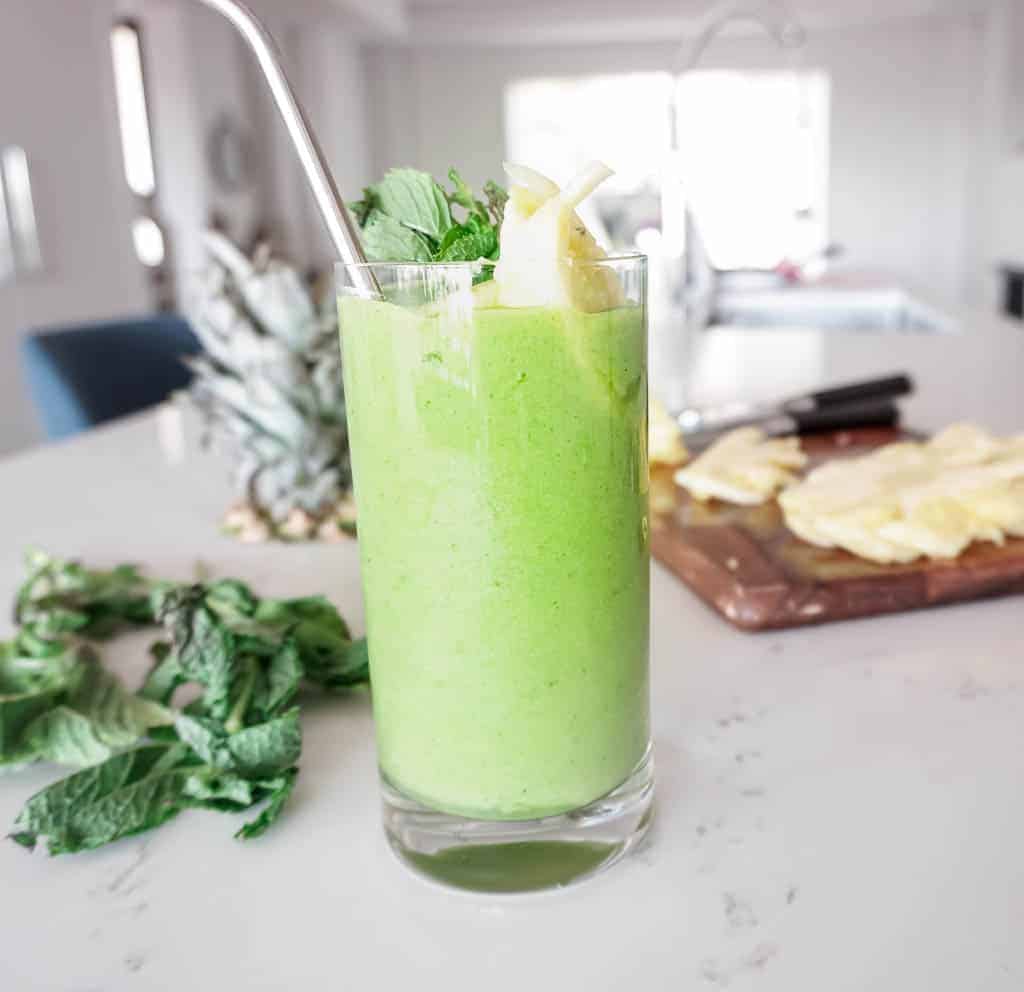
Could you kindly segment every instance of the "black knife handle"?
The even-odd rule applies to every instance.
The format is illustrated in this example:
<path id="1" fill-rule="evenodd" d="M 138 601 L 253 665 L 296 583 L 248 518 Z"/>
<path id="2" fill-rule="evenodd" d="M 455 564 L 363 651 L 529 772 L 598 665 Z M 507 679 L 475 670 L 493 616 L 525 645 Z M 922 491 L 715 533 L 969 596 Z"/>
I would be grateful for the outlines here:
<path id="1" fill-rule="evenodd" d="M 899 409 L 892 400 L 888 399 L 826 407 L 821 409 L 791 412 L 787 415 L 794 421 L 796 432 L 800 434 L 830 431 L 861 427 L 892 427 L 898 425 L 900 417 Z"/>
<path id="2" fill-rule="evenodd" d="M 808 407 L 807 401 L 811 400 L 815 407 L 820 408 L 836 405 L 843 405 L 906 395 L 912 392 L 914 388 L 913 380 L 905 373 L 892 376 L 885 377 L 823 389 L 786 402 L 783 407 L 789 414 Z"/>

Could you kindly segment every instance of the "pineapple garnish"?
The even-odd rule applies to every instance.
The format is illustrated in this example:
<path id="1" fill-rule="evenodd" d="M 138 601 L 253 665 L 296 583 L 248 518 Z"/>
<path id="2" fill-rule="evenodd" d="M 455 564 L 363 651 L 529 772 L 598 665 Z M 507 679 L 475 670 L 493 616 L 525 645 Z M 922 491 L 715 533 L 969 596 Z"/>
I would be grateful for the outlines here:
<path id="1" fill-rule="evenodd" d="M 649 464 L 653 467 L 658 465 L 671 467 L 680 466 L 686 462 L 689 456 L 679 425 L 660 402 L 652 397 L 649 403 L 649 441 L 648 448 Z"/>
<path id="2" fill-rule="evenodd" d="M 586 312 L 600 312 L 621 305 L 624 298 L 616 274 L 607 267 L 585 264 L 607 256 L 577 215 L 576 207 L 613 173 L 601 162 L 592 162 L 562 189 L 545 176 L 522 165 L 504 164 L 511 183 L 500 234 L 501 253 L 494 275 L 501 307 L 553 306 L 574 308 Z"/>
<path id="3" fill-rule="evenodd" d="M 1002 544 L 1007 535 L 1024 536 L 1024 437 L 1001 439 L 971 424 L 956 424 L 924 443 L 902 442 L 888 445 L 862 458 L 832 460 L 810 473 L 804 481 L 786 490 L 779 498 L 788 528 L 808 542 L 824 547 L 838 547 L 879 563 L 908 562 L 920 557 L 952 560 L 976 540 Z"/>
<path id="4" fill-rule="evenodd" d="M 793 470 L 802 468 L 807 462 L 797 438 L 768 439 L 761 429 L 753 426 L 739 428 L 724 435 L 688 466 L 675 472 L 675 481 L 688 490 L 693 497 L 700 501 L 715 499 L 743 505 L 757 505 L 768 501 L 782 488 L 793 483 L 796 478 Z"/>

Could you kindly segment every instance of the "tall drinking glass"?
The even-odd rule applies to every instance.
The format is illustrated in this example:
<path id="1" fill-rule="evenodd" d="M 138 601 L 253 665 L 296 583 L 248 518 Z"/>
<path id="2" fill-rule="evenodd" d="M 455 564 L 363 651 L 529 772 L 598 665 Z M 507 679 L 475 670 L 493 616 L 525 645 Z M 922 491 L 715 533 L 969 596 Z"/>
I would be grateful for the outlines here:
<path id="1" fill-rule="evenodd" d="M 339 311 L 385 829 L 398 856 L 421 872 L 464 888 L 511 892 L 563 884 L 613 862 L 638 841 L 648 824 L 652 794 L 648 674 L 649 594 L 646 337 L 646 259 L 637 255 L 575 263 L 574 279 L 618 279 L 623 304 L 599 313 L 570 307 L 503 308 L 482 264 L 370 264 L 385 299 L 369 298 L 355 266 L 338 265 Z"/>

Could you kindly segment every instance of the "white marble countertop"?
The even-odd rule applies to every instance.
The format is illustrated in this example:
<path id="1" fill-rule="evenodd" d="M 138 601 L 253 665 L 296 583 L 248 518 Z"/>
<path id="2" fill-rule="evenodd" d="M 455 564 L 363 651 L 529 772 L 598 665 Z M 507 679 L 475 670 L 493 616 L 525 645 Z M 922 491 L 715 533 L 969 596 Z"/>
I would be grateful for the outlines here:
<path id="1" fill-rule="evenodd" d="M 405 872 L 389 854 L 379 827 L 371 716 L 365 695 L 310 706 L 299 786 L 284 819 L 259 842 L 235 842 L 233 817 L 192 811 L 156 831 L 90 854 L 54 859 L 0 843 L 0 988 L 81 992 L 188 989 L 594 989 L 933 992 L 1018 990 L 1024 986 L 1024 788 L 1024 650 L 1021 599 L 1007 599 L 792 632 L 750 635 L 729 629 L 665 571 L 655 566 L 652 605 L 653 720 L 658 779 L 656 823 L 648 846 L 600 878 L 563 892 L 515 898 L 469 896 L 432 887 Z M 0 603 L 9 602 L 19 577 L 21 549 L 34 544 L 103 565 L 134 559 L 154 574 L 187 577 L 199 559 L 218 574 L 238 574 L 268 596 L 328 592 L 360 629 L 361 607 L 355 543 L 332 546 L 242 546 L 218 535 L 216 523 L 228 496 L 221 462 L 196 452 L 170 462 L 157 440 L 157 418 L 150 413 L 75 441 L 0 462 Z M 928 428 L 969 416 L 1001 430 L 1024 429 L 1024 328 L 991 319 L 967 323 L 958 337 L 746 331 L 710 334 L 698 363 L 698 395 L 766 394 L 905 368 L 916 374 L 921 391 L 909 404 L 911 422 Z M 38 766 L 0 779 L 0 824 L 10 824 L 25 797 L 55 777 L 56 769 Z M 118 641 L 105 655 L 127 678 L 139 679 L 144 668 L 143 635 Z"/>

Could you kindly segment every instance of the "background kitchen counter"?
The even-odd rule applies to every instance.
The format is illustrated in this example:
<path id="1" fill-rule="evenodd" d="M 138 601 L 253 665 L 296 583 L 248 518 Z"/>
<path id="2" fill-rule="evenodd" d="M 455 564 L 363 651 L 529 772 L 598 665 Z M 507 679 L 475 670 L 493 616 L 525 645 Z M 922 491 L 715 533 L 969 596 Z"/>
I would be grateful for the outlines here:
<path id="1" fill-rule="evenodd" d="M 657 565 L 652 588 L 653 721 L 658 779 L 657 817 L 648 846 L 601 878 L 562 893 L 501 899 L 450 893 L 417 880 L 393 861 L 380 830 L 369 698 L 364 694 L 307 704 L 302 776 L 286 816 L 263 840 L 234 842 L 232 817 L 192 811 L 154 832 L 94 853 L 57 859 L 0 844 L 0 987 L 47 990 L 412 988 L 729 989 L 926 992 L 1019 989 L 1024 979 L 1019 923 L 1024 916 L 1024 792 L 1019 785 L 1024 736 L 1024 651 L 1019 598 L 754 637 L 730 629 Z M 104 565 L 130 558 L 155 575 L 188 577 L 199 559 L 217 575 L 238 575 L 269 596 L 328 592 L 359 630 L 362 622 L 356 545 L 242 546 L 219 535 L 216 524 L 229 498 L 220 460 L 167 442 L 167 415 L 147 414 L 75 441 L 0 461 L 4 511 L 0 544 L 0 602 L 9 602 L 20 577 L 22 548 L 35 545 Z M 1024 430 L 1024 328 L 1007 321 L 967 316 L 959 335 L 714 330 L 704 337 L 696 360 L 695 399 L 766 396 L 905 368 L 920 387 L 907 406 L 910 424 L 931 429 L 967 417 L 1001 431 Z M 56 776 L 53 768 L 37 767 L 0 780 L 0 824 L 10 824 L 25 797 Z M 147 634 L 119 640 L 104 653 L 127 678 L 141 678 Z"/>

